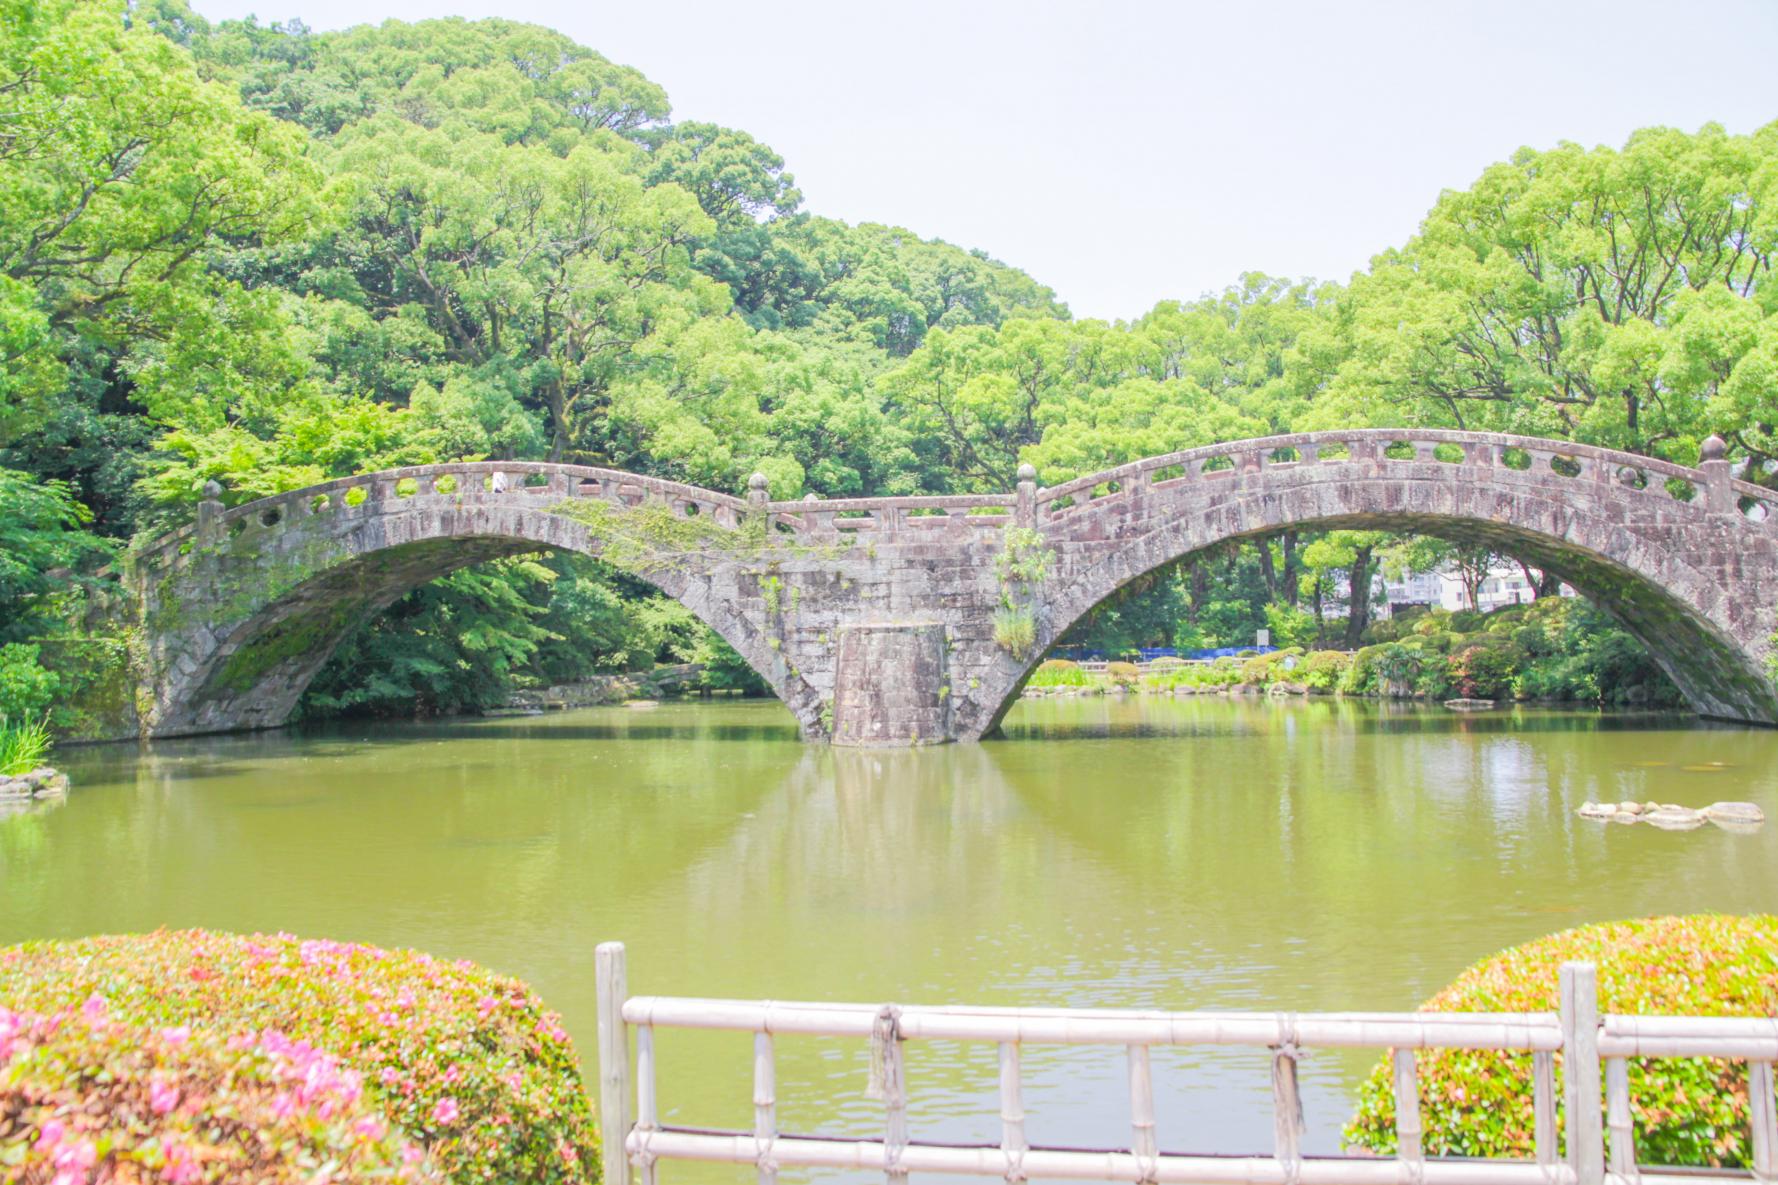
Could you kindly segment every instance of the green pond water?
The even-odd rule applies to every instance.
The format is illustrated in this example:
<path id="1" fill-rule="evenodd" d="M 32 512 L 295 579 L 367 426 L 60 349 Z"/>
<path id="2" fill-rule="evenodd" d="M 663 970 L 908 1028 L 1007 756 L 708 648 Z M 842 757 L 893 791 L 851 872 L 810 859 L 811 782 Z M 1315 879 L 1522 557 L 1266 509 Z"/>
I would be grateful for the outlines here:
<path id="1" fill-rule="evenodd" d="M 757 998 L 1290 1010 L 1410 1009 L 1482 955 L 1572 924 L 1660 913 L 1778 909 L 1778 824 L 1748 835 L 1598 824 L 1574 816 L 1585 799 L 1751 800 L 1778 817 L 1778 732 L 1705 726 L 1684 718 L 1522 710 L 1472 715 L 1335 701 L 1134 700 L 1031 701 L 1015 709 L 1001 741 L 896 754 L 804 747 L 787 712 L 772 703 L 691 704 L 433 724 L 374 726 L 70 750 L 61 759 L 76 787 L 65 803 L 0 819 L 0 941 L 191 926 L 337 937 L 469 958 L 527 980 L 565 1017 L 591 1077 L 595 1059 L 594 945 L 625 941 L 633 993 Z M 1270 1149 L 1269 1079 L 1264 1051 L 1156 1051 L 1161 1147 L 1226 1153 Z M 1125 1145 L 1129 1108 L 1120 1049 L 1034 1049 L 1026 1054 L 1027 1127 L 1034 1143 Z M 861 1042 L 781 1040 L 778 1100 L 783 1130 L 878 1134 L 882 1110 L 865 1097 L 867 1053 Z M 662 1116 L 668 1124 L 750 1126 L 749 1037 L 660 1033 Z M 915 1137 L 997 1141 L 993 1047 L 913 1045 L 908 1058 Z M 1310 1052 L 1302 1067 L 1310 1151 L 1332 1151 L 1371 1056 Z M 740 1179 L 740 1170 L 674 1171 L 668 1179 Z"/>

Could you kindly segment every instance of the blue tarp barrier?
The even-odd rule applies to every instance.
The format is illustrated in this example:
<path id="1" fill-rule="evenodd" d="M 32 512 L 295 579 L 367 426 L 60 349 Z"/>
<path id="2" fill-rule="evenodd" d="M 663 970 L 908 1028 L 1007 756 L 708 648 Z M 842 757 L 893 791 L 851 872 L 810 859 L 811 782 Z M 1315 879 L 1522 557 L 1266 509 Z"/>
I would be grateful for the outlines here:
<path id="1" fill-rule="evenodd" d="M 1244 652 L 1271 653 L 1280 648 L 1270 645 L 1198 649 L 1181 652 L 1173 648 L 1142 648 L 1134 652 L 1142 662 L 1149 662 L 1162 657 L 1202 660 L 1236 656 Z M 1127 658 L 1132 652 L 1121 652 L 1115 655 L 1105 650 L 1079 647 L 1061 647 L 1052 651 L 1052 657 L 1078 662 L 1085 661 L 1108 661 Z"/>

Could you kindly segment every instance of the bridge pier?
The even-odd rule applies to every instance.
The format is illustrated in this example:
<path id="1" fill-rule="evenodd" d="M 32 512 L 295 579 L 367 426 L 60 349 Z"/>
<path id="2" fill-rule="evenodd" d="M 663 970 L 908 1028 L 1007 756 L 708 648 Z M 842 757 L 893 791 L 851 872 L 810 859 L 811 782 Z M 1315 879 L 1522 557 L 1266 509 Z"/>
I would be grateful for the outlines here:
<path id="1" fill-rule="evenodd" d="M 947 631 L 942 621 L 846 625 L 839 628 L 835 678 L 832 743 L 854 747 L 903 747 L 955 741 L 949 681 Z"/>

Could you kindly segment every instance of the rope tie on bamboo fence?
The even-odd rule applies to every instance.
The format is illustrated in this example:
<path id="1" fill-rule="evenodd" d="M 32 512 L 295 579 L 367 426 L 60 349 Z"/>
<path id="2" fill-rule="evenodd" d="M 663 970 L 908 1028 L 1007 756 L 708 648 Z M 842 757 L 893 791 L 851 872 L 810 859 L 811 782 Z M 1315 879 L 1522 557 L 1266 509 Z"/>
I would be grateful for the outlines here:
<path id="1" fill-rule="evenodd" d="M 906 1104 L 899 1023 L 901 1008 L 886 1003 L 879 1009 L 872 1026 L 869 1079 L 866 1096 L 884 1101 L 888 1115 L 888 1124 L 884 1144 L 884 1171 L 888 1180 L 905 1180 L 905 1173 L 899 1165 L 908 1140 L 905 1113 Z"/>
<path id="2" fill-rule="evenodd" d="M 888 1098 L 890 1070 L 888 1052 L 890 1042 L 899 1039 L 899 1009 L 892 1005 L 882 1005 L 873 1022 L 870 1047 L 869 1074 L 865 1097 L 875 1100 L 884 1100 Z"/>
<path id="3" fill-rule="evenodd" d="M 1275 1157 L 1283 1169 L 1284 1185 L 1299 1185 L 1301 1173 L 1300 1139 L 1305 1129 L 1297 1071 L 1301 1048 L 1297 1014 L 1293 1012 L 1281 1012 L 1275 1015 L 1280 1042 L 1271 1047 L 1274 1108 Z"/>
<path id="4" fill-rule="evenodd" d="M 774 1156 L 777 1135 L 766 1137 L 756 1137 L 755 1142 L 756 1148 L 755 1163 L 758 1173 L 768 1176 L 775 1176 L 781 1168 Z"/>
<path id="5" fill-rule="evenodd" d="M 659 1159 L 658 1155 L 651 1149 L 651 1142 L 655 1133 L 653 1129 L 647 1129 L 638 1125 L 632 1129 L 632 1135 L 637 1138 L 637 1148 L 629 1157 L 630 1164 L 642 1171 L 645 1180 L 650 1179 L 650 1172 Z"/>

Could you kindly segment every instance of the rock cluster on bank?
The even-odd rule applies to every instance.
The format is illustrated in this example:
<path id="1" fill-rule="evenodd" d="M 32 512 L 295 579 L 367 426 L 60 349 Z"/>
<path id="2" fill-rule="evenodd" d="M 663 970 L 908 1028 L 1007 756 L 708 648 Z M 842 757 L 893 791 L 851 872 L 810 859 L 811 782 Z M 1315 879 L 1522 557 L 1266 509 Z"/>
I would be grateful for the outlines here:
<path id="1" fill-rule="evenodd" d="M 0 800 L 16 800 L 36 798 L 60 798 L 68 792 L 69 781 L 66 775 L 48 766 L 44 766 L 24 774 L 11 776 L 0 776 Z"/>
<path id="2" fill-rule="evenodd" d="M 1623 824 L 1646 823 L 1666 830 L 1690 830 L 1708 822 L 1729 830 L 1750 830 L 1763 824 L 1765 817 L 1761 808 L 1749 802 L 1717 802 L 1699 810 L 1669 803 L 1623 801 L 1619 803 L 1586 802 L 1577 811 L 1580 817 Z"/>

